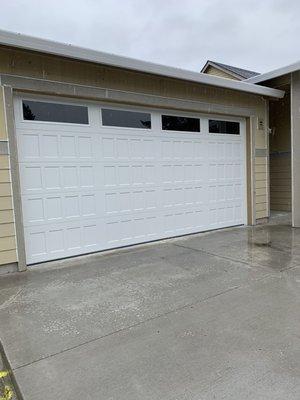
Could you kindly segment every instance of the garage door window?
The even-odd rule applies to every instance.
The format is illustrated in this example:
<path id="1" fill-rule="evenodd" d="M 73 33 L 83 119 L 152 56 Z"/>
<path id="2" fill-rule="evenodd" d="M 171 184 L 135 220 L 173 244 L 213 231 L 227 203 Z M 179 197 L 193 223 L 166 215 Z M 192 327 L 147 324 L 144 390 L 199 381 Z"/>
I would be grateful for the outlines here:
<path id="1" fill-rule="evenodd" d="M 101 109 L 102 119 L 102 125 L 104 126 L 123 127 L 128 128 L 151 129 L 151 114 L 147 113 L 131 111 L 118 110 L 112 109 Z"/>
<path id="2" fill-rule="evenodd" d="M 84 106 L 70 105 L 66 104 L 54 103 L 35 101 L 23 100 L 23 119 L 31 121 L 57 122 L 62 123 L 85 124 L 89 124 L 88 115 L 88 108 Z"/>
<path id="3" fill-rule="evenodd" d="M 184 117 L 180 116 L 166 115 L 162 115 L 162 129 L 164 130 L 175 131 L 196 132 L 200 132 L 200 119 L 198 118 Z"/>
<path id="4" fill-rule="evenodd" d="M 209 120 L 209 132 L 212 133 L 228 134 L 232 134 L 239 135 L 240 133 L 240 126 L 239 122 L 228 121 L 220 120 Z"/>

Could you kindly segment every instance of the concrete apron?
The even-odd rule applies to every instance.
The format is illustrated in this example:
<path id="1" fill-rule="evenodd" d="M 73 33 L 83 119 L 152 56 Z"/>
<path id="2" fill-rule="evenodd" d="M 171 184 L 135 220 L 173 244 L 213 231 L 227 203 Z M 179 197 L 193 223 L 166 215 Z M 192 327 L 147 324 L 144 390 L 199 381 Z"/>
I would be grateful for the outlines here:
<path id="1" fill-rule="evenodd" d="M 47 267 L 0 278 L 0 335 L 16 381 L 25 400 L 62 398 L 71 399 L 187 399 L 264 400 L 299 399 L 300 381 L 299 309 L 300 305 L 300 230 L 292 229 L 285 221 L 277 220 L 268 225 L 251 228 L 236 228 L 177 239 L 170 242 L 129 249 L 107 255 L 97 255 L 73 260 L 72 268 Z"/>

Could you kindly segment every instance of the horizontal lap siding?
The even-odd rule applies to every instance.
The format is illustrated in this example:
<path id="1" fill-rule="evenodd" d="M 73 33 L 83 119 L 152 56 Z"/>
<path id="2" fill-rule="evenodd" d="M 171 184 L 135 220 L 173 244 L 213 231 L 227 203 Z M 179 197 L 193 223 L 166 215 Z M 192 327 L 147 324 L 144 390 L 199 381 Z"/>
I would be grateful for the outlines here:
<path id="1" fill-rule="evenodd" d="M 267 155 L 268 149 L 268 141 L 267 136 L 265 130 L 256 129 L 255 145 L 256 149 L 255 166 L 255 186 L 256 190 L 255 197 L 256 215 L 256 219 L 265 218 L 269 217 L 269 192 L 268 169 L 268 159 Z M 267 124 L 267 121 L 265 121 L 265 128 Z"/>
<path id="2" fill-rule="evenodd" d="M 289 153 L 285 155 L 275 155 L 271 156 L 270 161 L 270 166 L 271 188 L 270 186 L 271 194 L 271 209 L 275 210 L 286 211 L 291 211 L 291 157 Z"/>
<path id="3" fill-rule="evenodd" d="M 0 154 L 0 265 L 16 262 L 17 261 L 14 217 L 12 195 L 12 189 L 9 156 L 8 154 Z M 0 140 L 4 146 L 7 142 L 7 135 L 3 99 L 3 93 L 1 89 L 0 96 Z"/>
<path id="4" fill-rule="evenodd" d="M 256 219 L 264 218 L 268 217 L 269 212 L 268 209 L 268 181 L 267 177 L 268 163 L 268 157 L 255 157 L 255 174 L 256 194 L 255 198 L 256 206 Z"/>

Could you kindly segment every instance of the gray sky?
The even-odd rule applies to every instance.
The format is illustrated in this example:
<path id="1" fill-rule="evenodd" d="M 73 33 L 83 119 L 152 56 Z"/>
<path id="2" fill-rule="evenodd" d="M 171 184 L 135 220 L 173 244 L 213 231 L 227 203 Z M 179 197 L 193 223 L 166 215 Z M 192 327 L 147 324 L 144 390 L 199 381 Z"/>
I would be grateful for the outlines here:
<path id="1" fill-rule="evenodd" d="M 37 0 L 0 0 L 1 11 L 0 16 L 0 28 L 8 30 L 74 44 L 99 50 L 193 70 L 199 70 L 208 59 L 263 72 L 300 60 L 299 40 L 300 36 L 300 0 L 183 0 L 53 0 L 49 1 Z"/>

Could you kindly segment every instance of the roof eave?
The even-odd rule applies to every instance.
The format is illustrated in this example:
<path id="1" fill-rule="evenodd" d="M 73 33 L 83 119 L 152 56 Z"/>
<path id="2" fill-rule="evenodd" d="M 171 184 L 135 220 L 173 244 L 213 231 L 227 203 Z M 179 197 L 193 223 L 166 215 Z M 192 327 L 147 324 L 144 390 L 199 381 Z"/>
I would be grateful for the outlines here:
<path id="1" fill-rule="evenodd" d="M 300 69 L 300 61 L 297 62 L 289 65 L 288 65 L 260 75 L 255 77 L 249 78 L 245 81 L 248 83 L 256 84 L 257 83 L 263 82 L 294 72 Z"/>
<path id="2" fill-rule="evenodd" d="M 232 80 L 201 73 L 181 69 L 162 65 L 144 61 L 102 52 L 62 43 L 0 30 L 0 45 L 9 46 L 22 49 L 40 52 L 87 62 L 91 62 L 114 67 L 162 76 L 213 86 L 270 97 L 277 98 L 282 98 L 284 95 L 284 91 L 257 85 L 251 83 Z"/>

